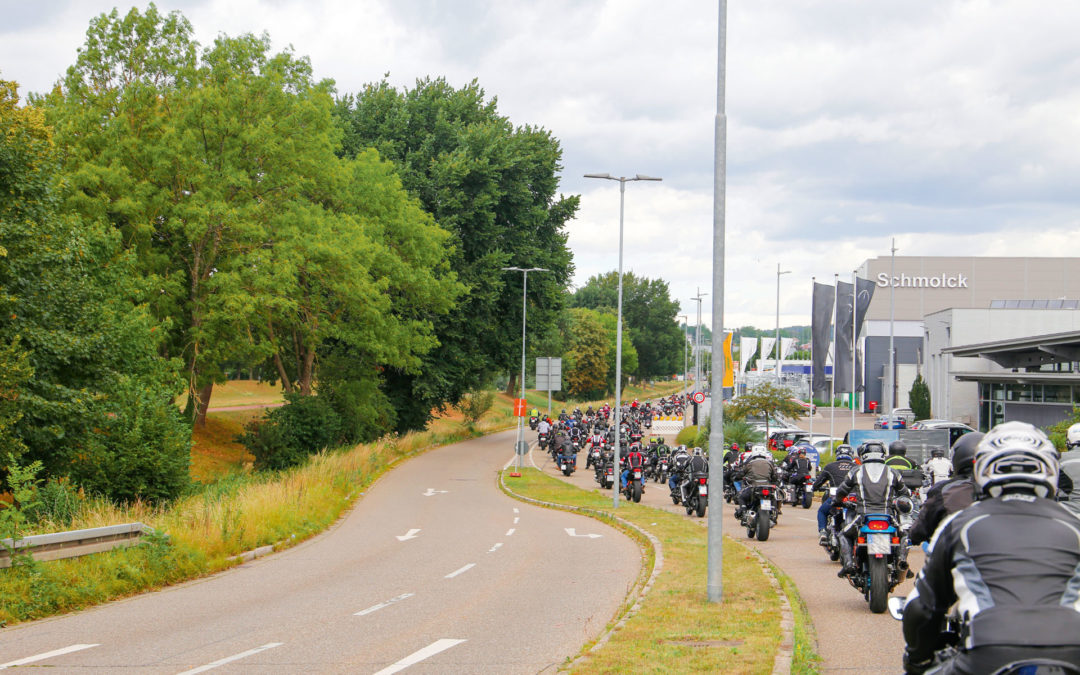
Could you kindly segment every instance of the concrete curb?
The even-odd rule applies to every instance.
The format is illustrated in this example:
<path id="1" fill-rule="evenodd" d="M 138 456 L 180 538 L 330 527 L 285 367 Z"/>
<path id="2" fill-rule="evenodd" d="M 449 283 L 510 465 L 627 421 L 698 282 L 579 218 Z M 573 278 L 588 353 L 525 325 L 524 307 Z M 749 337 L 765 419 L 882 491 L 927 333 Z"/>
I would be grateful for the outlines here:
<path id="1" fill-rule="evenodd" d="M 745 546 L 746 549 L 754 554 L 758 560 L 764 573 L 777 593 L 780 602 L 781 616 L 780 626 L 781 632 L 781 640 L 776 653 L 772 675 L 790 675 L 793 660 L 794 642 L 794 617 L 790 602 L 782 586 L 773 573 L 768 560 L 757 548 Z"/>
<path id="2" fill-rule="evenodd" d="M 650 591 L 663 568 L 663 548 L 660 540 L 646 530 L 615 515 L 589 508 L 542 501 L 518 494 L 506 485 L 502 472 L 500 472 L 499 482 L 504 492 L 518 500 L 550 508 L 584 514 L 602 521 L 614 520 L 624 527 L 637 532 L 647 540 L 653 551 L 653 566 L 650 574 L 644 583 L 637 585 L 638 591 L 632 605 L 616 618 L 615 623 L 597 639 L 596 643 L 585 652 L 566 665 L 562 670 L 569 670 L 605 645 L 616 631 L 623 627 L 641 608 L 646 595 Z M 634 595 L 634 589 L 631 589 L 628 598 Z"/>

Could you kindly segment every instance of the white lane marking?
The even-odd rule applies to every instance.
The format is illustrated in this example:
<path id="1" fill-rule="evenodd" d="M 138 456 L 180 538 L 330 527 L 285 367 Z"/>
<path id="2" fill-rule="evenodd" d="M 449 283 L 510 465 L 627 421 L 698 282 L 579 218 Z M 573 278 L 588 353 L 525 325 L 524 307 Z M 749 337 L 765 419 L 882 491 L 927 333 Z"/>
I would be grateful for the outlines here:
<path id="1" fill-rule="evenodd" d="M 100 646 L 99 644 L 76 644 L 67 647 L 5 663 L 0 665 L 0 670 L 23 665 L 78 651 Z"/>
<path id="2" fill-rule="evenodd" d="M 463 639 L 440 639 L 430 645 L 379 671 L 373 675 L 391 675 L 405 669 L 441 652 L 467 641 Z"/>
<path id="3" fill-rule="evenodd" d="M 414 593 L 404 593 L 389 600 L 375 605 L 355 613 L 354 616 L 363 616 L 382 609 L 400 601 L 414 596 Z"/>
<path id="4" fill-rule="evenodd" d="M 809 522 L 816 522 L 816 520 L 811 518 L 807 518 L 802 516 L 795 516 L 795 518 Z"/>
<path id="5" fill-rule="evenodd" d="M 515 517 L 513 521 L 513 525 L 514 523 L 515 525 L 519 523 L 520 517 Z"/>
<path id="6" fill-rule="evenodd" d="M 497 543 L 493 545 L 493 547 L 487 552 L 494 552 L 496 551 L 504 545 L 501 543 Z"/>
<path id="7" fill-rule="evenodd" d="M 243 659 L 261 652 L 270 649 L 283 645 L 285 643 L 274 642 L 237 654 L 224 658 L 206 665 L 182 672 L 178 675 L 192 675 L 210 670 L 235 661 Z"/>
<path id="8" fill-rule="evenodd" d="M 516 455 L 512 455 L 509 461 L 504 465 L 503 470 L 504 471 L 508 468 L 514 463 L 516 459 Z"/>
<path id="9" fill-rule="evenodd" d="M 475 566 L 475 563 L 469 563 L 461 568 L 443 577 L 447 579 L 453 578 L 467 571 Z"/>
<path id="10" fill-rule="evenodd" d="M 416 538 L 416 534 L 420 532 L 420 529 L 411 529 L 404 535 L 399 535 L 395 537 L 400 541 L 404 541 Z"/>
<path id="11" fill-rule="evenodd" d="M 515 528 L 510 528 L 507 532 L 505 536 L 512 536 L 515 531 Z"/>
<path id="12" fill-rule="evenodd" d="M 576 528 L 564 528 L 568 535 L 572 537 L 585 537 L 594 539 L 602 537 L 604 535 L 591 533 L 589 534 L 576 534 Z"/>
<path id="13" fill-rule="evenodd" d="M 426 492 L 421 494 L 428 497 L 433 496 L 439 494 L 445 494 L 449 491 L 443 490 L 435 490 L 429 487 Z"/>
<path id="14" fill-rule="evenodd" d="M 520 513 L 519 509 L 515 507 L 513 510 L 514 513 Z"/>

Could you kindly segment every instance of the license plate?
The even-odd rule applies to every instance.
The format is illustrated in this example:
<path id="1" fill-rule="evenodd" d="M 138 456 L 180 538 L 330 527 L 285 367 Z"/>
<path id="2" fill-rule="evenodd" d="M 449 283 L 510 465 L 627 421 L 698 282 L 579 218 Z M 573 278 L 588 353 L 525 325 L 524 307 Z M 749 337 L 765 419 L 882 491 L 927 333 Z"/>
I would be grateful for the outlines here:
<path id="1" fill-rule="evenodd" d="M 639 479 L 640 479 L 642 474 L 640 470 L 635 470 L 634 473 L 634 478 Z"/>
<path id="2" fill-rule="evenodd" d="M 770 501 L 761 501 L 759 508 L 760 511 L 772 511 L 772 505 Z"/>
<path id="3" fill-rule="evenodd" d="M 699 495 L 702 496 L 707 496 L 707 486 L 703 485 L 699 485 Z"/>
<path id="4" fill-rule="evenodd" d="M 835 488 L 830 488 L 829 491 L 831 497 L 835 497 L 837 494 L 838 488 L 833 487 Z"/>
<path id="5" fill-rule="evenodd" d="M 891 537 L 887 534 L 870 534 L 867 538 L 868 554 L 872 555 L 883 554 L 889 554 L 891 551 Z"/>
<path id="6" fill-rule="evenodd" d="M 566 466 L 565 464 L 564 464 L 560 466 L 560 470 L 565 470 Z"/>

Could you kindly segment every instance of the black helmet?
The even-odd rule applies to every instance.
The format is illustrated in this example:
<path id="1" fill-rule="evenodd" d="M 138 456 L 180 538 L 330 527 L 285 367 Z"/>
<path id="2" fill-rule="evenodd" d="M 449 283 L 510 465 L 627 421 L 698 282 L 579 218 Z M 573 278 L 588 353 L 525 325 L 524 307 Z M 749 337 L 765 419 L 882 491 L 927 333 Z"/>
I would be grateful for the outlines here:
<path id="1" fill-rule="evenodd" d="M 931 456 L 935 458 L 944 458 L 944 449 L 937 447 L 931 448 Z"/>
<path id="2" fill-rule="evenodd" d="M 959 476 L 970 476 L 973 471 L 974 456 L 976 447 L 985 435 L 980 432 L 969 432 L 959 437 L 952 447 L 952 452 L 951 459 L 954 475 Z"/>
<path id="3" fill-rule="evenodd" d="M 860 458 L 863 462 L 872 461 L 883 461 L 885 457 L 885 448 L 883 442 L 876 440 L 870 440 L 859 446 L 858 453 Z"/>
<path id="4" fill-rule="evenodd" d="M 901 440 L 897 440 L 890 443 L 889 448 L 889 454 L 902 456 L 906 455 L 907 448 L 905 443 Z"/>

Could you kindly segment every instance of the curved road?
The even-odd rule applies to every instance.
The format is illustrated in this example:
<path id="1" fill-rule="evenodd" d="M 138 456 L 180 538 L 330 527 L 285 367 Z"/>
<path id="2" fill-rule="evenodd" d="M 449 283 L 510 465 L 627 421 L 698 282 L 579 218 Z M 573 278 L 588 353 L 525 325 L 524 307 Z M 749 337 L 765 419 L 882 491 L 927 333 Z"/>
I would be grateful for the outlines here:
<path id="1" fill-rule="evenodd" d="M 637 578 L 642 564 L 638 546 L 617 531 L 585 517 L 521 504 L 503 495 L 496 486 L 496 473 L 511 457 L 515 432 L 506 432 L 431 451 L 401 464 L 376 483 L 347 516 L 328 532 L 286 551 L 207 578 L 67 616 L 35 622 L 0 631 L 0 668 L 41 665 L 62 672 L 117 670 L 142 673 L 246 672 L 393 673 L 532 673 L 552 671 L 604 628 Z"/>
<path id="2" fill-rule="evenodd" d="M 901 671 L 904 643 L 900 624 L 888 614 L 873 615 L 861 594 L 845 580 L 837 577 L 839 563 L 830 562 L 823 548 L 818 545 L 816 514 L 821 499 L 819 494 L 810 510 L 784 505 L 778 524 L 766 542 L 748 539 L 745 531 L 734 518 L 734 506 L 724 503 L 724 532 L 731 538 L 758 550 L 792 579 L 806 604 L 818 636 L 818 652 L 823 661 L 821 671 L 827 673 L 876 674 Z M 556 469 L 550 455 L 536 450 L 529 455 L 532 464 L 585 490 L 598 489 L 592 469 L 584 470 L 585 454 L 579 455 L 580 469 L 567 478 Z M 685 515 L 685 509 L 672 504 L 667 485 L 647 482 L 641 503 Z M 922 550 L 914 549 L 908 557 L 914 572 L 921 568 L 923 561 Z M 909 579 L 894 590 L 893 595 L 907 595 L 914 582 Z M 703 517 L 700 521 L 704 527 L 707 519 Z"/>

